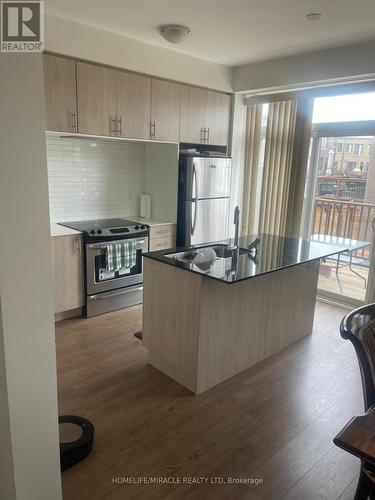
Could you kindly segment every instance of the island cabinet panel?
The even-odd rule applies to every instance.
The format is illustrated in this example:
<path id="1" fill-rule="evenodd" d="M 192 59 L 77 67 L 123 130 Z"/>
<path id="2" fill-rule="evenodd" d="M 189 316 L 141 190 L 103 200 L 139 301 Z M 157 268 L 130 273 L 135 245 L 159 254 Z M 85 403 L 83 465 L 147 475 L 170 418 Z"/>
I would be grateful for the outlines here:
<path id="1" fill-rule="evenodd" d="M 117 125 L 117 135 L 122 137 L 144 139 L 150 139 L 150 108 L 151 80 L 150 78 L 122 71 L 116 71 Z"/>
<path id="2" fill-rule="evenodd" d="M 57 236 L 51 238 L 52 254 L 52 264 L 54 291 L 55 314 L 60 313 L 82 307 L 84 302 L 83 291 L 83 267 L 82 244 L 82 238 L 80 234 L 77 235 Z"/>
<path id="3" fill-rule="evenodd" d="M 76 92 L 76 63 L 74 60 L 52 55 L 46 54 L 43 57 L 44 91 L 46 129 L 51 131 L 72 132 L 77 132 L 77 115 Z"/>
<path id="4" fill-rule="evenodd" d="M 180 117 L 181 95 L 181 85 L 175 83 L 156 79 L 152 79 L 151 86 L 151 139 L 155 140 L 179 142 L 180 134 Z"/>
<path id="5" fill-rule="evenodd" d="M 150 351 L 150 363 L 173 378 L 195 393 L 197 381 L 199 314 L 200 289 L 202 280 L 200 276 L 188 272 L 181 281 L 180 271 L 168 265 L 162 265 L 145 257 L 144 262 L 144 301 L 146 308 L 143 312 L 143 343 Z"/>
<path id="6" fill-rule="evenodd" d="M 319 267 L 319 260 L 283 269 L 229 285 L 146 257 L 144 271 L 143 329 L 144 343 L 149 350 L 150 363 L 196 394 L 201 393 L 252 366 L 302 338 L 312 333 Z"/>
<path id="7" fill-rule="evenodd" d="M 200 312 L 199 359 L 203 361 L 198 372 L 197 393 L 201 393 L 257 363 L 306 336 L 312 333 L 319 268 L 319 260 L 280 270 L 230 285 L 218 284 L 213 280 L 204 279 L 202 286 Z"/>
<path id="8" fill-rule="evenodd" d="M 206 139 L 207 119 L 207 90 L 183 85 L 181 87 L 181 109 L 180 132 L 180 142 L 193 143 L 205 143 Z"/>
<path id="9" fill-rule="evenodd" d="M 230 95 L 211 91 L 207 91 L 207 128 L 208 130 L 206 134 L 208 143 L 214 145 L 228 145 L 230 121 L 231 99 Z"/>
<path id="10" fill-rule="evenodd" d="M 111 69 L 87 63 L 77 62 L 77 89 L 78 111 L 78 129 L 80 133 L 98 135 L 117 135 L 116 122 L 116 71 Z"/>

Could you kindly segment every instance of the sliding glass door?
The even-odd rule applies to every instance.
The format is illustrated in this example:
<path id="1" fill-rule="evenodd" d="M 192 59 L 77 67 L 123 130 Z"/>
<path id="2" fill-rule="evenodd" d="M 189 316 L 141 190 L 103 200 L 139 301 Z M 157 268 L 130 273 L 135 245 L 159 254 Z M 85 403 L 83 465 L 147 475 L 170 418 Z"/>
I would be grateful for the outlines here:
<path id="1" fill-rule="evenodd" d="M 375 122 L 347 122 L 345 123 L 324 123 L 314 124 L 310 147 L 309 161 L 305 195 L 302 231 L 303 238 L 329 243 L 342 242 L 348 245 L 349 251 L 339 257 L 333 256 L 321 264 L 318 289 L 320 296 L 353 306 L 374 300 L 372 251 L 375 223 Z M 354 242 L 361 242 L 361 249 L 356 251 L 349 249 Z"/>

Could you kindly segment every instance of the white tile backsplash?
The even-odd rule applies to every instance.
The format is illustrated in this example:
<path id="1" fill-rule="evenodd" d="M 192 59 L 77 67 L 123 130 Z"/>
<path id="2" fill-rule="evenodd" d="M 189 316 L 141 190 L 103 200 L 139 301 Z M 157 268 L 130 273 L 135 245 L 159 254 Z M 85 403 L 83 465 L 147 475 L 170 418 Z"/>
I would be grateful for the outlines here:
<path id="1" fill-rule="evenodd" d="M 47 153 L 49 188 L 50 210 L 51 222 L 60 222 L 85 219 L 109 217 L 117 217 L 139 214 L 139 195 L 144 192 L 145 176 L 145 147 L 144 143 L 107 140 L 92 140 L 77 138 L 61 138 L 57 136 L 47 135 Z"/>

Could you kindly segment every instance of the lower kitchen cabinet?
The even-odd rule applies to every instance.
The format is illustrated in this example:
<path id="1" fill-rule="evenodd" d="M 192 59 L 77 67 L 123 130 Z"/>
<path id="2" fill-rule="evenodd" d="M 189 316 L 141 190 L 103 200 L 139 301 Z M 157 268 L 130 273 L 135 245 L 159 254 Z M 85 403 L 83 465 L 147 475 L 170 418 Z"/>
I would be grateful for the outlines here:
<path id="1" fill-rule="evenodd" d="M 156 251 L 170 248 L 175 247 L 176 243 L 176 224 L 161 224 L 150 227 L 150 251 Z"/>
<path id="2" fill-rule="evenodd" d="M 52 262 L 54 293 L 55 313 L 60 313 L 82 307 L 84 302 L 83 291 L 83 265 L 82 242 L 82 236 L 79 234 L 75 235 L 68 235 L 51 237 L 52 255 Z"/>

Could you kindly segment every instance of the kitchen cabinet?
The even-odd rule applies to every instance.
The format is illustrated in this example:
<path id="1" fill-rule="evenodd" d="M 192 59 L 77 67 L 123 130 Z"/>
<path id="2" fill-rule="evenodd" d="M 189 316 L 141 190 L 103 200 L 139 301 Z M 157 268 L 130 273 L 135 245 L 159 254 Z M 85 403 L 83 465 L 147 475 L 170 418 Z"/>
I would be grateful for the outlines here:
<path id="1" fill-rule="evenodd" d="M 59 313 L 82 307 L 84 303 L 83 290 L 83 269 L 82 246 L 82 236 L 79 234 L 75 235 L 57 236 L 51 237 L 52 255 L 52 265 L 54 293 L 55 313 Z"/>
<path id="2" fill-rule="evenodd" d="M 175 83 L 156 79 L 152 79 L 151 86 L 151 139 L 156 140 L 178 142 L 180 135 L 180 116 L 181 94 L 181 85 Z"/>
<path id="3" fill-rule="evenodd" d="M 77 132 L 77 117 L 76 94 L 76 62 L 72 59 L 65 58 L 53 55 L 45 54 L 43 58 L 44 89 L 46 129 L 51 131 L 72 132 Z"/>
<path id="4" fill-rule="evenodd" d="M 186 85 L 179 84 L 102 66 L 53 55 L 44 54 L 44 84 L 46 119 L 46 129 L 55 131 L 149 140 L 222 145 L 228 145 L 231 102 L 230 95 Z"/>
<path id="5" fill-rule="evenodd" d="M 207 91 L 203 89 L 186 86 L 181 86 L 181 109 L 180 132 L 180 142 L 197 143 L 205 142 L 205 136 L 207 112 Z"/>
<path id="6" fill-rule="evenodd" d="M 209 144 L 218 145 L 227 145 L 228 141 L 230 121 L 231 99 L 231 95 L 211 91 L 207 91 L 207 134 L 206 132 L 207 138 Z"/>
<path id="7" fill-rule="evenodd" d="M 155 225 L 150 227 L 150 251 L 155 251 L 175 247 L 176 243 L 176 224 L 170 223 L 172 224 L 161 224 Z"/>
<path id="8" fill-rule="evenodd" d="M 193 87 L 182 86 L 181 95 L 180 141 L 191 143 L 203 143 L 215 145 L 228 145 L 231 99 L 229 95 L 218 92 L 210 91 Z"/>
<path id="9" fill-rule="evenodd" d="M 122 71 L 116 71 L 116 99 L 117 135 L 123 137 L 131 138 L 150 139 L 150 106 L 151 78 Z"/>
<path id="10" fill-rule="evenodd" d="M 108 68 L 87 63 L 77 62 L 77 90 L 78 112 L 78 129 L 80 133 L 96 135 L 117 135 L 116 122 L 116 71 Z"/>

